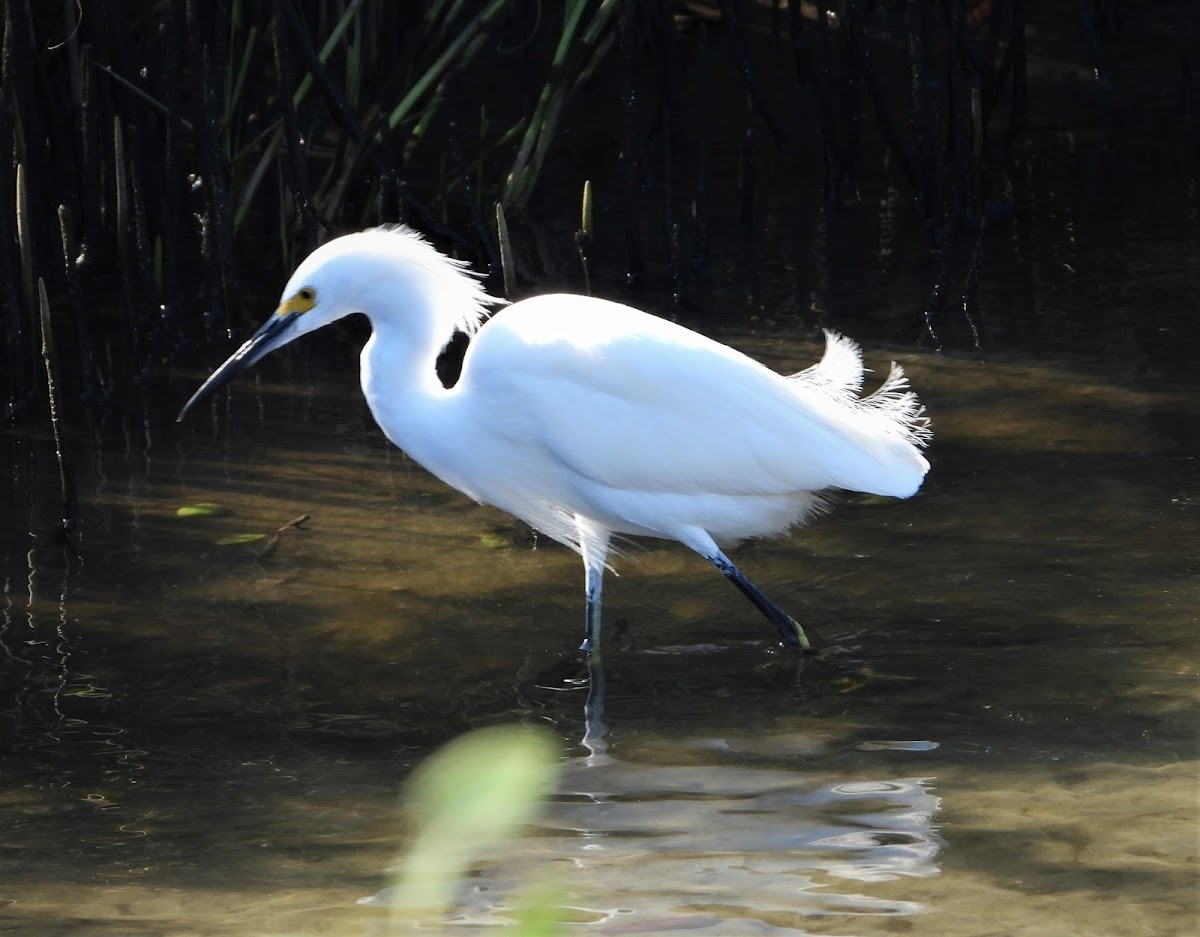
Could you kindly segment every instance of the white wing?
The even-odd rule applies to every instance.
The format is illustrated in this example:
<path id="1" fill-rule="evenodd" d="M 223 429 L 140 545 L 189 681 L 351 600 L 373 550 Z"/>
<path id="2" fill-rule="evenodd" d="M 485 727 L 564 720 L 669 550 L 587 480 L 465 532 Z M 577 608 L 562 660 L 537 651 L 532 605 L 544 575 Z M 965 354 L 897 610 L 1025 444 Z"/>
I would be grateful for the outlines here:
<path id="1" fill-rule="evenodd" d="M 893 374 L 877 396 L 858 398 L 861 364 L 854 344 L 831 334 L 827 361 L 787 379 L 726 346 L 667 321 L 616 303 L 576 296 L 552 295 L 521 301 L 498 314 L 476 336 L 463 370 L 472 398 L 486 403 L 490 432 L 509 438 L 514 445 L 537 445 L 559 463 L 589 479 L 619 490 L 682 494 L 786 494 L 834 487 L 902 497 L 915 493 L 929 465 L 918 451 L 923 431 L 915 398 L 904 391 L 903 374 Z"/>

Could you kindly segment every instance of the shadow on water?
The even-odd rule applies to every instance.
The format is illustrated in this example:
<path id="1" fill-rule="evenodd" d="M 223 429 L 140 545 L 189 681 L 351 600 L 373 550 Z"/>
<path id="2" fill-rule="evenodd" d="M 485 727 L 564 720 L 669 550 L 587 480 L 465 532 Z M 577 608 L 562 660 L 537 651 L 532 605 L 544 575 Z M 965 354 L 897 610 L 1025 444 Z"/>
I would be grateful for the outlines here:
<path id="1" fill-rule="evenodd" d="M 607 590 L 605 746 L 582 747 L 587 680 L 573 653 L 583 623 L 579 559 L 448 491 L 380 440 L 347 373 L 295 394 L 269 383 L 241 388 L 197 425 L 175 434 L 157 421 L 125 446 L 100 433 L 76 452 L 84 523 L 75 553 L 54 539 L 58 493 L 51 473 L 30 470 L 54 460 L 48 438 L 4 436 L 12 474 L 0 637 L 5 733 L 0 792 L 10 824 L 0 855 L 11 897 L 12 933 L 111 933 L 127 922 L 190 934 L 348 932 L 377 919 L 354 899 L 378 893 L 405 832 L 394 801 L 399 779 L 438 743 L 473 726 L 515 720 L 551 725 L 571 752 L 565 783 L 520 853 L 484 861 L 466 887 L 456 928 L 501 921 L 516 883 L 557 870 L 565 917 L 604 933 L 719 926 L 721 932 L 891 933 L 926 912 L 942 934 L 978 933 L 979 908 L 994 908 L 1006 931 L 1104 933 L 1178 933 L 1195 908 L 1186 863 L 1194 848 L 1195 683 L 1194 416 L 1189 387 L 1095 369 L 1089 360 L 992 360 L 902 355 L 937 423 L 931 480 L 918 498 L 888 505 L 849 502 L 797 537 L 742 547 L 739 562 L 826 642 L 826 653 L 806 661 L 773 651 L 771 629 L 718 577 L 684 550 L 646 542 L 631 550 Z M 814 349 L 743 336 L 735 342 L 782 371 L 802 365 Z M 302 513 L 312 521 L 283 531 L 274 547 L 218 540 L 274 530 Z M 179 518 L 178 507 L 220 504 L 216 516 Z"/>

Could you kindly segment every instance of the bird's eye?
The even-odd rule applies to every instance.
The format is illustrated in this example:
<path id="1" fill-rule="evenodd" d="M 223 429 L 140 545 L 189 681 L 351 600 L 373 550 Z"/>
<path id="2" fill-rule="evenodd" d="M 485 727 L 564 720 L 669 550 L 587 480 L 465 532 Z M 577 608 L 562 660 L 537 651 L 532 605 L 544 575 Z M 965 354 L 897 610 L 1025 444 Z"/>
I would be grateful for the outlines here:
<path id="1" fill-rule="evenodd" d="M 304 287 L 297 292 L 297 298 L 306 302 L 314 302 L 316 298 L 316 293 L 314 289 L 310 287 Z"/>

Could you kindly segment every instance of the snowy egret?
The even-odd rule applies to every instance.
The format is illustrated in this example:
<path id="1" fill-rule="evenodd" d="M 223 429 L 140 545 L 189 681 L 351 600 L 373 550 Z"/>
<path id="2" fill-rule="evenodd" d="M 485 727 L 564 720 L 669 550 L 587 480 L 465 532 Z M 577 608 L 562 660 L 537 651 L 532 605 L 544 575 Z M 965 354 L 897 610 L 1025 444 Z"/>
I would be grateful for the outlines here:
<path id="1" fill-rule="evenodd" d="M 920 451 L 929 435 L 922 409 L 897 365 L 874 393 L 860 397 L 863 369 L 858 345 L 830 331 L 821 362 L 788 378 L 688 328 L 621 304 L 580 295 L 543 295 L 516 302 L 485 322 L 488 307 L 506 304 L 484 291 L 475 276 L 405 226 L 389 226 L 341 236 L 316 249 L 293 273 L 271 318 L 204 382 L 182 409 L 179 419 L 225 383 L 275 349 L 353 312 L 367 315 L 373 330 L 361 353 L 361 386 L 374 418 L 389 439 L 439 479 L 474 499 L 503 509 L 581 554 L 585 567 L 585 651 L 599 648 L 602 581 L 613 533 L 676 540 L 703 556 L 731 581 L 776 628 L 783 644 L 811 646 L 800 625 L 747 578 L 717 545 L 777 533 L 808 521 L 824 505 L 822 491 L 840 489 L 904 498 L 916 493 L 929 466 Z M 456 329 L 472 335 L 457 384 L 446 389 L 435 374 L 435 361 Z"/>

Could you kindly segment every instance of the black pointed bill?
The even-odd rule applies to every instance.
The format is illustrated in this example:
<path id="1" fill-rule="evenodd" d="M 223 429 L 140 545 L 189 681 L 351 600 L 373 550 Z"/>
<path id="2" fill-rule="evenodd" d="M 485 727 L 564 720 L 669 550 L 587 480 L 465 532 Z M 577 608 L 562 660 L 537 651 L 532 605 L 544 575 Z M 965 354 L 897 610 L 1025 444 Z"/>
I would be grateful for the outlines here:
<path id="1" fill-rule="evenodd" d="M 219 367 L 207 379 L 184 405 L 177 418 L 177 422 L 181 422 L 191 410 L 241 373 L 253 365 L 279 344 L 276 339 L 288 331 L 295 319 L 300 315 L 301 311 L 285 311 L 282 306 L 280 311 L 270 317 L 259 330 Z"/>

